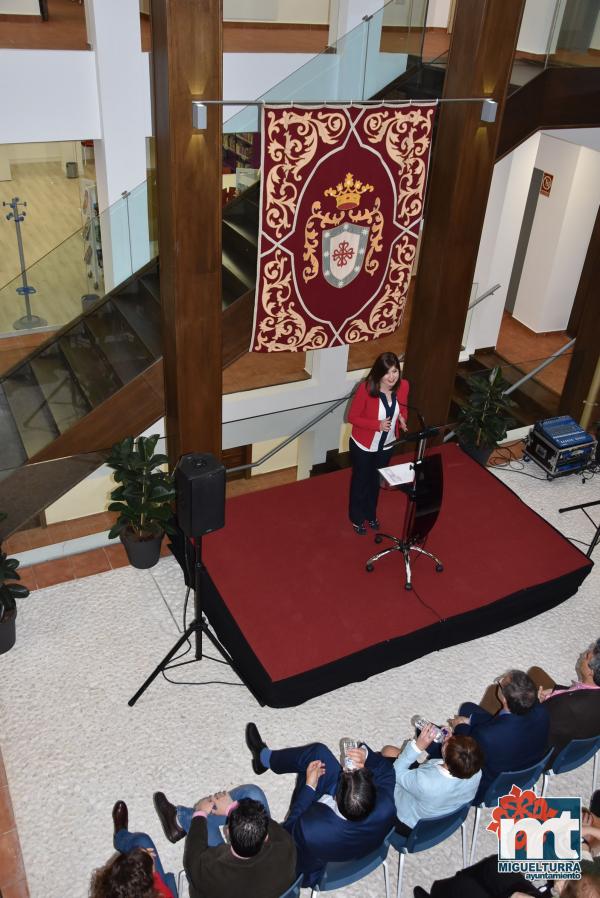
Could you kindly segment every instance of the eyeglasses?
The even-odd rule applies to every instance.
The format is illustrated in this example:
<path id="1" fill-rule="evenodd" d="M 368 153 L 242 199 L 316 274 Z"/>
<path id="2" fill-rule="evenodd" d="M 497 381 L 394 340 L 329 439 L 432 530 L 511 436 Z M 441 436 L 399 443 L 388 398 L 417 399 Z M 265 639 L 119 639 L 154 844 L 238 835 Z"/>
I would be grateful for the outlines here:
<path id="1" fill-rule="evenodd" d="M 501 676 L 496 677 L 493 682 L 496 686 L 497 688 L 502 689 L 502 682 L 504 678 L 504 675 L 499 675 Z"/>

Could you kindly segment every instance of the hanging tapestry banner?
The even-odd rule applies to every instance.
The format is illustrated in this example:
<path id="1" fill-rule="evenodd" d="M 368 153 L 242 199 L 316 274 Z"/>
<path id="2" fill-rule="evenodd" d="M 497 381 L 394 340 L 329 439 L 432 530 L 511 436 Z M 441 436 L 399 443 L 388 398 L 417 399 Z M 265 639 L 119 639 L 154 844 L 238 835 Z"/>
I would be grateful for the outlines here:
<path id="1" fill-rule="evenodd" d="M 400 324 L 406 300 L 422 215 L 435 105 L 424 103 L 399 107 L 380 105 L 264 106 L 263 113 L 259 250 L 252 350 L 260 352 L 312 350 L 371 340 L 394 331 Z"/>

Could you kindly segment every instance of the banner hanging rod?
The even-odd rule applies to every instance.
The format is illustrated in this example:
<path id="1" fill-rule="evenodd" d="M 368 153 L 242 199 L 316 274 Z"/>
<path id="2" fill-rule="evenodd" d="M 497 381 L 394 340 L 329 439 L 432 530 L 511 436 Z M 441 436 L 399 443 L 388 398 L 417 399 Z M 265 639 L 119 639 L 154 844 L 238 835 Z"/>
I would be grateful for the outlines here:
<path id="1" fill-rule="evenodd" d="M 416 104 L 421 105 L 435 105 L 443 103 L 463 102 L 467 103 L 476 102 L 481 103 L 485 102 L 492 103 L 497 106 L 497 102 L 489 97 L 473 97 L 469 98 L 436 98 L 420 100 L 413 99 L 401 100 L 338 100 L 292 101 L 234 100 L 194 100 L 205 105 L 242 106 L 252 106 L 261 107 L 265 105 L 280 106 L 296 105 L 301 106 L 324 105 L 332 104 L 337 105 L 410 105 Z"/>

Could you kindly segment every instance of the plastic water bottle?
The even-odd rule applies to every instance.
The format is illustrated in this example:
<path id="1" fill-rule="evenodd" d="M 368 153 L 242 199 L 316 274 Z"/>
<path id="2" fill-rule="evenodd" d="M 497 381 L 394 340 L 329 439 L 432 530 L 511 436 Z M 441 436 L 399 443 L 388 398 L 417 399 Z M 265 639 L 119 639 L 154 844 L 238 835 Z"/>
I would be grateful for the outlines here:
<path id="1" fill-rule="evenodd" d="M 347 770 L 352 770 L 356 769 L 356 765 L 351 758 L 347 757 L 347 753 L 348 749 L 355 749 L 359 747 L 359 743 L 356 739 L 345 737 L 340 740 L 340 747 L 342 766 Z"/>
<path id="2" fill-rule="evenodd" d="M 432 741 L 436 743 L 442 743 L 447 735 L 450 733 L 450 729 L 443 727 L 442 728 L 432 724 L 435 730 L 435 734 Z M 417 729 L 421 731 L 431 722 L 419 715 L 415 715 L 411 720 L 411 724 Z"/>

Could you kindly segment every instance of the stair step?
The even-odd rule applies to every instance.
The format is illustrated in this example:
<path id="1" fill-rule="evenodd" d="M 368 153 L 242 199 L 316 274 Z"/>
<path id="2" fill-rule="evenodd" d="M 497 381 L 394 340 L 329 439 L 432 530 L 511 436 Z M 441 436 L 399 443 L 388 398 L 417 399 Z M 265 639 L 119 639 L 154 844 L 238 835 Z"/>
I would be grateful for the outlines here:
<path id="1" fill-rule="evenodd" d="M 44 448 L 59 435 L 58 428 L 50 411 L 43 393 L 29 364 L 24 364 L 4 380 L 4 388 L 13 417 L 27 455 L 31 457 Z"/>
<path id="2" fill-rule="evenodd" d="M 0 479 L 25 462 L 27 456 L 5 393 L 3 384 L 0 382 L 0 432 L 2 436 L 2 450 L 0 464 Z"/>
<path id="3" fill-rule="evenodd" d="M 139 282 L 153 297 L 160 305 L 160 282 L 158 272 L 149 272 L 140 277 Z"/>
<path id="4" fill-rule="evenodd" d="M 240 238 L 254 248 L 255 255 L 258 244 L 258 234 L 256 226 L 254 228 L 244 219 L 238 219 L 230 218 L 223 221 L 224 231 L 228 228 L 235 232 Z"/>
<path id="5" fill-rule="evenodd" d="M 86 325 L 108 362 L 112 367 L 123 384 L 127 383 L 146 369 L 154 360 L 151 354 L 141 341 L 132 330 L 131 326 L 122 316 L 111 300 L 94 311 L 85 320 Z"/>
<path id="6" fill-rule="evenodd" d="M 250 289 L 254 289 L 256 281 L 256 264 L 252 267 L 246 264 L 242 263 L 239 257 L 233 258 L 231 254 L 224 250 L 222 256 L 222 262 L 224 269 L 226 269 L 240 282 L 245 286 L 244 292 Z"/>
<path id="7" fill-rule="evenodd" d="M 42 353 L 32 358 L 30 364 L 51 412 L 60 433 L 64 433 L 80 419 L 86 415 L 90 409 L 89 404 L 85 398 L 71 369 L 57 346 L 52 345 Z"/>
<path id="8" fill-rule="evenodd" d="M 62 351 L 72 369 L 85 396 L 91 407 L 95 408 L 122 387 L 122 383 L 101 352 L 92 336 L 82 321 L 77 326 L 61 337 L 59 343 Z"/>
<path id="9" fill-rule="evenodd" d="M 160 307 L 153 297 L 145 289 L 134 295 L 119 295 L 112 300 L 122 315 L 150 352 L 154 359 L 158 359 L 162 355 L 161 334 Z"/>

